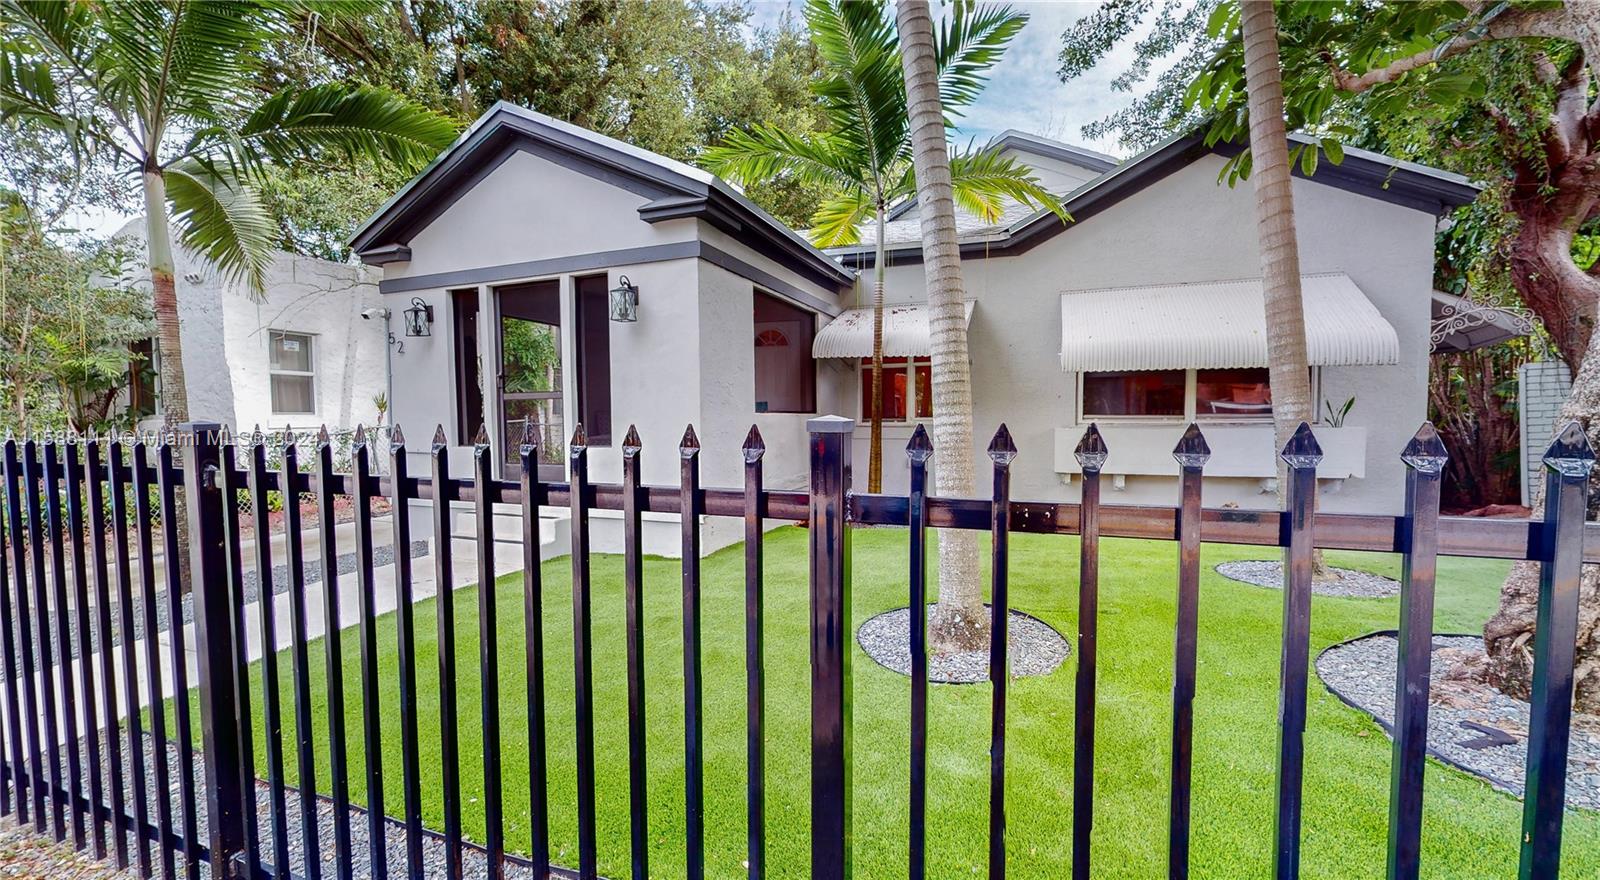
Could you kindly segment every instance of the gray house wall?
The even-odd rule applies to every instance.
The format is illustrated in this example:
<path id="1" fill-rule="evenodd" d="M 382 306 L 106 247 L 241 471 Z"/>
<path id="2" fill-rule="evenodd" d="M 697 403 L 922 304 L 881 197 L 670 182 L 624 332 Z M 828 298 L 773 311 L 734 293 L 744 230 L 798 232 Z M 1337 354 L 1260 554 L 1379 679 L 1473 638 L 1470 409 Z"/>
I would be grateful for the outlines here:
<path id="1" fill-rule="evenodd" d="M 1218 183 L 1223 158 L 1209 154 L 1019 255 L 963 260 L 966 296 L 977 302 L 969 333 L 975 393 L 976 460 L 981 471 L 987 460 L 981 453 L 999 422 L 1006 421 L 1021 452 L 1013 467 L 1013 492 L 1018 498 L 1076 499 L 1080 483 L 1065 483 L 1057 461 L 1082 432 L 1077 417 L 1077 376 L 1061 370 L 1061 293 L 1076 290 L 1259 277 L 1259 265 L 1251 188 Z M 1346 425 L 1365 429 L 1365 476 L 1325 485 L 1324 510 L 1399 510 L 1403 501 L 1403 468 L 1397 454 L 1425 416 L 1429 300 L 1435 216 L 1297 177 L 1293 184 L 1303 273 L 1342 272 L 1349 275 L 1399 333 L 1401 362 L 1393 366 L 1322 368 L 1318 401 L 1358 398 Z M 1257 479 L 1212 479 L 1206 483 L 1206 504 L 1272 508 L 1278 502 Z M 1177 480 L 1163 476 L 1127 476 L 1123 489 L 1107 489 L 1107 502 L 1171 504 L 1176 500 Z M 926 298 L 922 263 L 890 261 L 886 295 L 891 302 L 919 302 Z M 910 428 L 886 429 L 885 487 L 894 492 L 905 484 L 903 445 Z M 1171 439 L 1152 439 L 1158 456 L 1176 443 L 1184 424 L 1176 420 L 1166 426 Z M 865 427 L 857 429 L 856 454 L 864 463 L 867 449 Z M 859 415 L 859 399 L 846 414 Z M 846 394 L 860 398 L 854 382 Z M 858 284 L 871 284 L 869 269 Z"/>
<path id="2" fill-rule="evenodd" d="M 646 223 L 638 215 L 646 197 L 522 151 L 513 154 L 409 240 L 411 260 L 384 265 L 383 298 L 398 314 L 415 296 L 435 308 L 432 337 L 407 340 L 405 353 L 395 358 L 395 419 L 407 432 L 414 470 L 427 467 L 425 452 L 435 424 L 444 423 L 454 472 L 464 475 L 470 466 L 470 438 L 456 437 L 455 335 L 448 291 L 473 287 L 480 292 L 479 341 L 491 443 L 498 449 L 519 439 L 502 437 L 495 406 L 497 320 L 492 290 L 508 283 L 555 278 L 561 283 L 565 436 L 574 429 L 576 391 L 573 286 L 576 277 L 605 272 L 610 287 L 624 274 L 640 289 L 637 322 L 610 322 L 612 443 L 589 448 L 591 480 L 620 482 L 623 434 L 634 423 L 642 437 L 641 472 L 645 483 L 670 485 L 679 482 L 679 439 L 692 421 L 700 439 L 702 480 L 706 486 L 739 486 L 743 478 L 739 449 L 752 423 L 759 423 L 767 442 L 766 469 L 771 486 L 798 487 L 806 476 L 804 414 L 755 414 L 753 291 L 763 289 L 815 310 L 837 311 L 839 296 L 694 217 Z M 594 512 L 596 547 L 620 548 L 620 526 L 604 511 Z M 652 529 L 648 551 L 676 555 L 676 519 Z M 708 520 L 707 547 L 737 538 L 737 523 Z M 838 399 L 829 384 L 819 381 L 819 402 Z"/>

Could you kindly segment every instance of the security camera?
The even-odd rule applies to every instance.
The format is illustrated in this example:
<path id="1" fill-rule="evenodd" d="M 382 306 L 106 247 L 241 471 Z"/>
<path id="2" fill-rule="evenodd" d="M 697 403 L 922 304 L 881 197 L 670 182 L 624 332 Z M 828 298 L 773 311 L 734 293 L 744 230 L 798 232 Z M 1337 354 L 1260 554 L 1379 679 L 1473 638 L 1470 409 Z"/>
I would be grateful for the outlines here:
<path id="1" fill-rule="evenodd" d="M 375 307 L 364 310 L 360 313 L 362 318 L 366 320 L 371 320 L 375 318 L 380 318 L 387 319 L 390 315 L 390 309 L 381 307 Z"/>

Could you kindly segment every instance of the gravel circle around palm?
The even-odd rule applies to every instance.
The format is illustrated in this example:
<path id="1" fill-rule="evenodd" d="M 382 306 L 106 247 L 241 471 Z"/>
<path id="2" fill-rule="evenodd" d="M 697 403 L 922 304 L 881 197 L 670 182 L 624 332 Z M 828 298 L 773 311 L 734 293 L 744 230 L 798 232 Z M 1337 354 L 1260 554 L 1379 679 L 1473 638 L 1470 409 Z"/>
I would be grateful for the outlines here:
<path id="1" fill-rule="evenodd" d="M 1527 702 L 1508 696 L 1485 682 L 1480 672 L 1484 642 L 1477 636 L 1435 635 L 1429 692 L 1428 751 L 1431 757 L 1484 779 L 1496 788 L 1521 797 L 1524 787 L 1530 708 Z M 1391 632 L 1373 634 L 1326 648 L 1316 659 L 1316 672 L 1335 696 L 1373 717 L 1392 736 L 1398 644 Z M 1568 807 L 1600 811 L 1600 717 L 1579 713 L 1572 717 L 1566 797 Z"/>
<path id="2" fill-rule="evenodd" d="M 1330 568 L 1340 577 L 1313 581 L 1312 589 L 1313 595 L 1349 598 L 1389 598 L 1399 595 L 1400 585 L 1398 581 L 1381 575 L 1345 568 Z M 1245 560 L 1220 563 L 1214 567 L 1217 573 L 1232 580 L 1266 588 L 1281 589 L 1283 575 L 1282 562 L 1269 560 Z"/>
<path id="3" fill-rule="evenodd" d="M 1012 678 L 1048 675 L 1062 665 L 1069 653 L 1069 644 L 1065 636 L 1040 619 L 1013 609 L 1008 616 L 1008 658 Z M 911 655 L 909 641 L 910 611 L 903 607 L 877 614 L 858 627 L 857 641 L 868 656 L 884 667 L 904 675 L 910 675 Z M 928 681 L 957 684 L 989 681 L 989 650 L 981 650 L 929 655 Z M 930 604 L 928 608 L 930 616 L 934 607 Z"/>

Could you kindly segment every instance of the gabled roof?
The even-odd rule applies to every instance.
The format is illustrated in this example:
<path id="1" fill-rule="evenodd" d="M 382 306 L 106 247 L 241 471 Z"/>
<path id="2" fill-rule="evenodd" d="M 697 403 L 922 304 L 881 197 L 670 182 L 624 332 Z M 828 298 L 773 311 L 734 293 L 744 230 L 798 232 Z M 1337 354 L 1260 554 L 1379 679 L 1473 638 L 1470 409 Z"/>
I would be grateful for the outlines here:
<path id="1" fill-rule="evenodd" d="M 639 211 L 640 219 L 651 223 L 689 217 L 702 218 L 774 260 L 823 285 L 837 288 L 853 283 L 854 274 L 783 223 L 762 210 L 730 184 L 701 169 L 554 118 L 502 101 L 483 114 L 445 151 L 362 224 L 351 240 L 351 248 L 366 261 L 375 265 L 409 258 L 408 241 L 510 156 L 521 150 L 648 198 Z"/>
<path id="2" fill-rule="evenodd" d="M 1242 152 L 1242 146 L 1233 144 L 1205 145 L 1203 132 L 1196 131 L 1171 137 L 1142 154 L 1116 166 L 1065 195 L 1061 202 L 1074 223 L 1064 223 L 1048 210 L 1007 211 L 998 224 L 976 225 L 959 233 L 962 257 L 1014 256 L 1025 251 L 1211 153 L 1229 156 Z M 1480 188 L 1461 175 L 1346 146 L 1342 163 L 1336 165 L 1322 157 L 1312 178 L 1317 182 L 1436 215 L 1475 200 Z M 908 221 L 887 224 L 885 241 L 889 256 L 896 264 L 921 261 L 921 228 Z M 859 269 L 873 266 L 875 245 L 870 239 L 860 244 L 828 249 L 828 253 L 840 257 L 846 265 Z M 1316 138 L 1291 133 L 1290 142 L 1317 148 Z M 1297 162 L 1294 175 L 1304 177 Z"/>
<path id="3" fill-rule="evenodd" d="M 1012 150 L 1054 159 L 1083 168 L 1097 174 L 1102 174 L 1116 167 L 1121 162 L 1116 157 L 1080 146 L 1015 129 L 1008 129 L 986 146 L 1002 152 Z M 887 216 L 890 221 L 899 220 L 917 205 L 917 199 L 914 194 L 890 208 Z"/>

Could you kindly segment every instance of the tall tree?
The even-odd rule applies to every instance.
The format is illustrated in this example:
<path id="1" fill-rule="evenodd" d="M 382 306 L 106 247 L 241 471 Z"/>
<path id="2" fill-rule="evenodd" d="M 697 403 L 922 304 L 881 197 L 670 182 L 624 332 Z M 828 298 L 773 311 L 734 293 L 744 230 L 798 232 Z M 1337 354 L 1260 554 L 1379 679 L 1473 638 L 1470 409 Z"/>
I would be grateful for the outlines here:
<path id="1" fill-rule="evenodd" d="M 452 122 L 386 89 L 331 83 L 262 97 L 254 88 L 266 47 L 290 35 L 283 4 L 137 1 L 97 4 L 6 0 L 3 9 L 5 51 L 0 57 L 0 119 L 20 118 L 66 135 L 82 152 L 110 155 L 142 180 L 147 252 L 159 346 L 162 409 L 175 421 L 189 418 L 170 232 L 175 219 L 183 244 L 204 255 L 226 274 L 261 288 L 275 242 L 273 222 L 256 188 L 269 165 L 331 158 L 374 157 L 406 166 L 420 166 L 454 138 Z"/>
<path id="2" fill-rule="evenodd" d="M 1545 2 L 1460 2 L 1437 0 L 1398 4 L 1351 0 L 1291 0 L 1278 5 L 1287 114 L 1291 126 L 1323 135 L 1320 154 L 1337 161 L 1342 141 L 1376 134 L 1407 158 L 1439 162 L 1487 181 L 1482 203 L 1502 217 L 1499 242 L 1485 251 L 1484 261 L 1540 319 L 1556 349 L 1574 372 L 1574 385 L 1560 417 L 1583 422 L 1592 444 L 1600 441 L 1600 347 L 1593 342 L 1600 325 L 1600 272 L 1593 266 L 1592 237 L 1600 228 L 1600 105 L 1593 102 L 1592 85 L 1600 71 L 1600 4 Z M 1142 67 L 1175 51 L 1195 74 L 1176 96 L 1169 91 L 1152 105 L 1182 111 L 1132 121 L 1130 132 L 1152 120 L 1158 126 L 1205 114 L 1210 139 L 1232 139 L 1244 118 L 1241 46 L 1222 36 L 1232 8 L 1216 3 L 1207 30 L 1139 44 Z M 1492 679 L 1511 694 L 1526 694 L 1532 675 L 1526 647 L 1533 635 L 1538 566 L 1518 563 L 1503 586 L 1499 610 L 1484 628 Z M 1576 691 L 1579 706 L 1600 711 L 1600 567 L 1584 567 Z M 1114 0 L 1094 16 L 1095 26 L 1069 34 L 1075 69 L 1130 33 L 1152 0 Z M 1308 172 L 1314 170 L 1320 151 L 1310 147 L 1298 156 Z"/>
<path id="3" fill-rule="evenodd" d="M 747 184 L 786 179 L 832 187 L 838 194 L 824 202 L 813 217 L 812 238 L 822 247 L 859 242 L 862 226 L 870 220 L 876 249 L 873 295 L 874 321 L 869 410 L 871 433 L 868 473 L 868 491 L 880 491 L 882 467 L 882 334 L 884 266 L 883 226 L 890 205 L 913 194 L 916 186 L 899 42 L 882 3 L 839 0 L 808 0 L 804 18 L 822 62 L 822 73 L 811 85 L 827 125 L 816 134 L 797 133 L 775 124 L 760 124 L 731 132 L 720 145 L 707 151 L 702 160 L 712 171 Z M 941 106 L 947 115 L 971 104 L 985 87 L 986 75 L 1027 20 L 1009 7 L 978 7 L 966 2 L 956 4 L 949 22 L 935 37 Z M 959 152 L 949 160 L 954 197 L 963 208 L 991 220 L 997 219 L 1008 199 L 1061 211 L 1059 201 L 1040 185 L 1030 169 L 993 149 Z"/>
<path id="4" fill-rule="evenodd" d="M 1294 212 L 1274 0 L 1243 0 L 1241 25 L 1248 97 L 1249 133 L 1258 235 L 1258 246 L 1263 282 L 1275 449 L 1284 448 L 1299 424 L 1313 418 L 1298 246 Z"/>
<path id="5" fill-rule="evenodd" d="M 944 496 L 966 497 L 974 494 L 972 391 L 954 196 L 944 114 L 940 101 L 937 53 L 931 11 L 927 0 L 900 0 L 896 8 L 921 227 L 930 330 L 934 429 L 933 433 L 936 488 Z M 938 648 L 977 647 L 987 641 L 990 621 L 981 602 L 980 549 L 975 532 L 950 530 L 939 537 L 939 592 L 931 628 L 932 641 Z"/>

